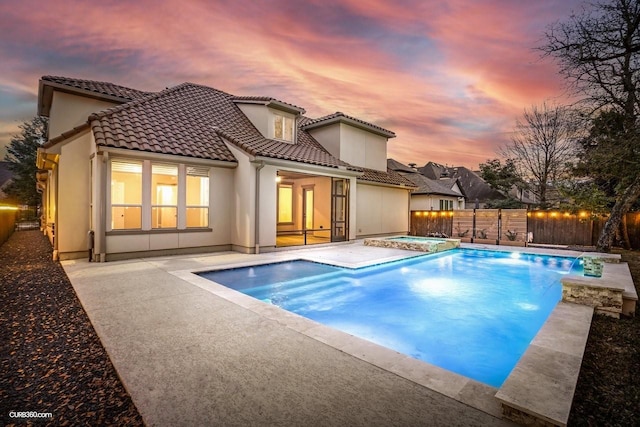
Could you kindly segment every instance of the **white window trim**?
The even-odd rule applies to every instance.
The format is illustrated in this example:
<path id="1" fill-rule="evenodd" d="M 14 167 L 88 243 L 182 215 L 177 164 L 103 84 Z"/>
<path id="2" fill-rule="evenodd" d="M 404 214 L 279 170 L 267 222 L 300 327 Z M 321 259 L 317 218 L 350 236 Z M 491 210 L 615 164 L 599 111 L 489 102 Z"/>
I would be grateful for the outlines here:
<path id="1" fill-rule="evenodd" d="M 271 110 L 270 130 L 269 130 L 271 138 L 280 141 L 292 144 L 295 143 L 297 136 L 297 121 L 296 116 L 277 110 Z M 284 118 L 290 119 L 292 122 L 292 140 L 287 140 L 282 138 L 278 138 L 275 136 L 276 116 L 280 116 Z M 285 126 L 286 120 L 283 120 L 283 126 L 282 131 L 283 137 L 285 134 Z"/>
<path id="2" fill-rule="evenodd" d="M 211 169 L 209 166 L 209 205 L 204 207 L 208 208 L 208 225 L 205 227 L 186 227 L 186 186 L 187 166 L 191 166 L 191 164 L 177 164 L 178 168 L 178 187 L 177 228 L 161 228 L 155 229 L 151 227 L 152 223 L 152 199 L 151 195 L 152 189 L 152 163 L 159 164 L 176 165 L 176 163 L 155 161 L 124 157 L 113 157 L 109 159 L 107 170 L 107 183 L 108 187 L 105 192 L 106 204 L 106 232 L 129 233 L 134 234 L 142 232 L 151 232 L 156 231 L 169 232 L 173 231 L 178 232 L 190 230 L 211 229 L 212 220 L 211 215 L 212 211 L 211 206 L 212 189 L 211 182 Z M 142 194 L 141 215 L 142 213 L 141 229 L 112 229 L 112 214 L 111 191 L 110 191 L 112 167 L 111 165 L 113 161 L 142 163 Z M 195 166 L 202 167 L 202 165 L 193 165 Z"/>

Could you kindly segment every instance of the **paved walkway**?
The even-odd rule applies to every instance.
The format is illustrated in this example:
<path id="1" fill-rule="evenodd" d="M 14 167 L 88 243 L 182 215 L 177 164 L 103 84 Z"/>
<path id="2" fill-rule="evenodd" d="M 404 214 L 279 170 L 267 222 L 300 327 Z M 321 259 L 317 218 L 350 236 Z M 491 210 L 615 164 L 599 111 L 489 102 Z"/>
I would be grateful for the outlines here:
<path id="1" fill-rule="evenodd" d="M 292 256 L 290 251 L 263 255 L 222 254 L 139 259 L 101 264 L 67 260 L 63 265 L 88 315 L 124 384 L 148 426 L 199 425 L 270 425 L 429 426 L 508 425 L 504 421 L 366 361 L 369 353 L 377 351 L 368 346 L 343 351 L 290 326 L 300 321 L 293 315 L 283 317 L 280 310 L 255 302 L 238 303 L 223 293 L 216 294 L 191 278 L 190 271 L 218 266 L 281 259 Z M 358 265 L 407 256 L 407 252 L 380 248 L 364 248 L 353 244 L 330 248 L 314 249 L 297 252 Z M 470 402 L 475 388 L 460 386 Z M 264 309 L 279 311 L 280 317 L 267 314 Z"/>

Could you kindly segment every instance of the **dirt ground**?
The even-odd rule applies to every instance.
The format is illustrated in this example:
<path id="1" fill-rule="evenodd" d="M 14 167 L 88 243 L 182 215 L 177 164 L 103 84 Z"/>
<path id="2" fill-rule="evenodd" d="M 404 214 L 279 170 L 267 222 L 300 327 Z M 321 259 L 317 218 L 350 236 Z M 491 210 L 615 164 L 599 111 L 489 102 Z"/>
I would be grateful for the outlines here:
<path id="1" fill-rule="evenodd" d="M 619 320 L 597 314 L 593 320 L 578 381 L 569 422 L 569 426 L 640 426 L 640 317 L 624 318 Z M 622 256 L 622 261 L 629 264 L 636 288 L 640 294 L 640 251 L 627 251 L 617 250 Z"/>

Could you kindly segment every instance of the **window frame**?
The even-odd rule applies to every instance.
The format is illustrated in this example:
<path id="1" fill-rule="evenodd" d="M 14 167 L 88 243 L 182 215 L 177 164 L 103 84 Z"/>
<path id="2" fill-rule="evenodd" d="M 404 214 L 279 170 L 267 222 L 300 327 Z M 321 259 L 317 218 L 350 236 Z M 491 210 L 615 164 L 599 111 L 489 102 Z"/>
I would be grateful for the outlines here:
<path id="1" fill-rule="evenodd" d="M 209 226 L 210 188 L 210 168 L 206 167 L 192 166 L 186 165 L 185 170 L 185 229 L 206 228 Z M 189 204 L 189 176 L 193 176 L 197 177 L 206 178 L 206 184 L 207 186 L 205 194 L 206 194 L 207 204 L 203 204 L 195 205 Z M 189 226 L 188 221 L 189 217 L 188 212 L 189 209 L 204 209 L 206 213 L 204 216 L 207 224 L 195 226 Z M 190 168 L 197 170 L 203 170 L 207 168 L 206 175 L 203 173 L 199 175 L 189 173 Z"/>
<path id="2" fill-rule="evenodd" d="M 295 193 L 294 192 L 294 184 L 291 182 L 281 182 L 277 184 L 276 216 L 277 225 L 293 225 L 294 223 L 295 214 L 294 209 L 295 205 L 294 200 Z M 281 196 L 280 192 L 281 188 L 289 188 L 291 192 L 291 196 L 289 201 L 290 205 L 291 216 L 290 221 L 281 221 L 281 211 L 280 206 L 281 200 Z"/>
<path id="3" fill-rule="evenodd" d="M 272 129 L 273 135 L 273 139 L 289 143 L 294 143 L 296 139 L 296 118 L 293 116 L 283 112 L 279 111 L 273 111 L 273 124 Z M 291 139 L 286 139 L 287 122 L 291 122 Z M 280 126 L 280 130 L 282 137 L 278 137 L 276 132 L 278 127 L 278 118 L 282 118 L 282 122 Z"/>
<path id="4" fill-rule="evenodd" d="M 205 231 L 213 231 L 210 226 L 212 222 L 210 217 L 211 213 L 211 166 L 199 164 L 180 163 L 144 158 L 114 156 L 109 158 L 106 170 L 107 175 L 105 192 L 106 218 L 105 230 L 108 235 L 138 234 Z M 141 205 L 134 205 L 141 210 L 141 228 L 113 228 L 113 207 L 119 207 L 124 205 L 112 203 L 112 191 L 111 186 L 113 166 L 113 162 L 128 163 L 134 163 L 142 166 L 141 177 Z M 177 205 L 153 204 L 153 183 L 152 165 L 163 165 L 177 168 Z M 207 198 L 209 205 L 187 206 L 187 171 L 189 167 L 207 169 Z M 154 228 L 152 218 L 153 207 L 176 207 L 176 227 L 170 227 Z M 187 207 L 206 208 L 205 216 L 207 225 L 187 227 Z"/>
<path id="5" fill-rule="evenodd" d="M 109 217 L 108 219 L 109 229 L 117 231 L 138 231 L 144 229 L 144 165 L 142 161 L 130 159 L 112 159 L 109 164 L 109 179 L 108 177 L 109 189 L 108 194 L 109 200 L 108 207 Z M 140 167 L 140 203 L 113 203 L 113 197 L 114 193 L 113 182 L 114 163 L 117 163 L 125 165 L 135 165 Z M 125 209 L 132 208 L 138 208 L 140 211 L 140 217 L 139 219 L 140 227 L 130 228 L 113 228 L 114 224 L 114 208 L 121 208 Z"/>
<path id="6" fill-rule="evenodd" d="M 179 181 L 180 183 L 179 174 L 179 165 L 175 164 L 162 163 L 158 162 L 151 162 L 151 190 L 150 194 L 151 220 L 151 230 L 178 229 L 179 223 Z M 168 186 L 170 185 L 154 183 L 154 175 L 161 175 L 172 176 L 168 174 L 154 173 L 154 167 L 175 169 L 175 175 L 176 179 L 175 188 L 175 204 L 166 204 L 157 199 L 158 190 L 160 186 Z M 173 209 L 175 213 L 175 226 L 162 226 L 157 219 L 158 214 L 162 216 L 164 209 Z M 154 196 L 157 196 L 154 204 Z M 156 211 L 160 208 L 160 212 Z M 156 225 L 154 228 L 154 222 Z"/>

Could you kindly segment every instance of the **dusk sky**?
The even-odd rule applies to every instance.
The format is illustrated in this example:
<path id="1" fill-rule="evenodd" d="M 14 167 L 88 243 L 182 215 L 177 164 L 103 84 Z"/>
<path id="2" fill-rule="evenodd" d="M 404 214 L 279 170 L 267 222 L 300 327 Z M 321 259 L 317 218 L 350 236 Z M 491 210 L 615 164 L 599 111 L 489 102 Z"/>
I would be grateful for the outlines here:
<path id="1" fill-rule="evenodd" d="M 340 111 L 394 131 L 397 137 L 389 141 L 388 156 L 400 161 L 422 165 L 430 161 L 476 169 L 481 162 L 497 157 L 496 150 L 509 141 L 509 136 L 522 110 L 545 100 L 564 101 L 563 80 L 557 73 L 557 65 L 533 49 L 544 42 L 544 30 L 551 24 L 580 10 L 581 0 L 436 0 L 307 0 L 303 1 L 271 0 L 192 0 L 142 1 L 0 0 L 0 160 L 12 135 L 19 132 L 18 125 L 36 114 L 38 80 L 43 74 L 106 81 L 146 91 L 156 91 L 187 81 L 209 86 L 237 95 L 270 96 L 305 108 L 308 116 L 314 118 Z"/>

